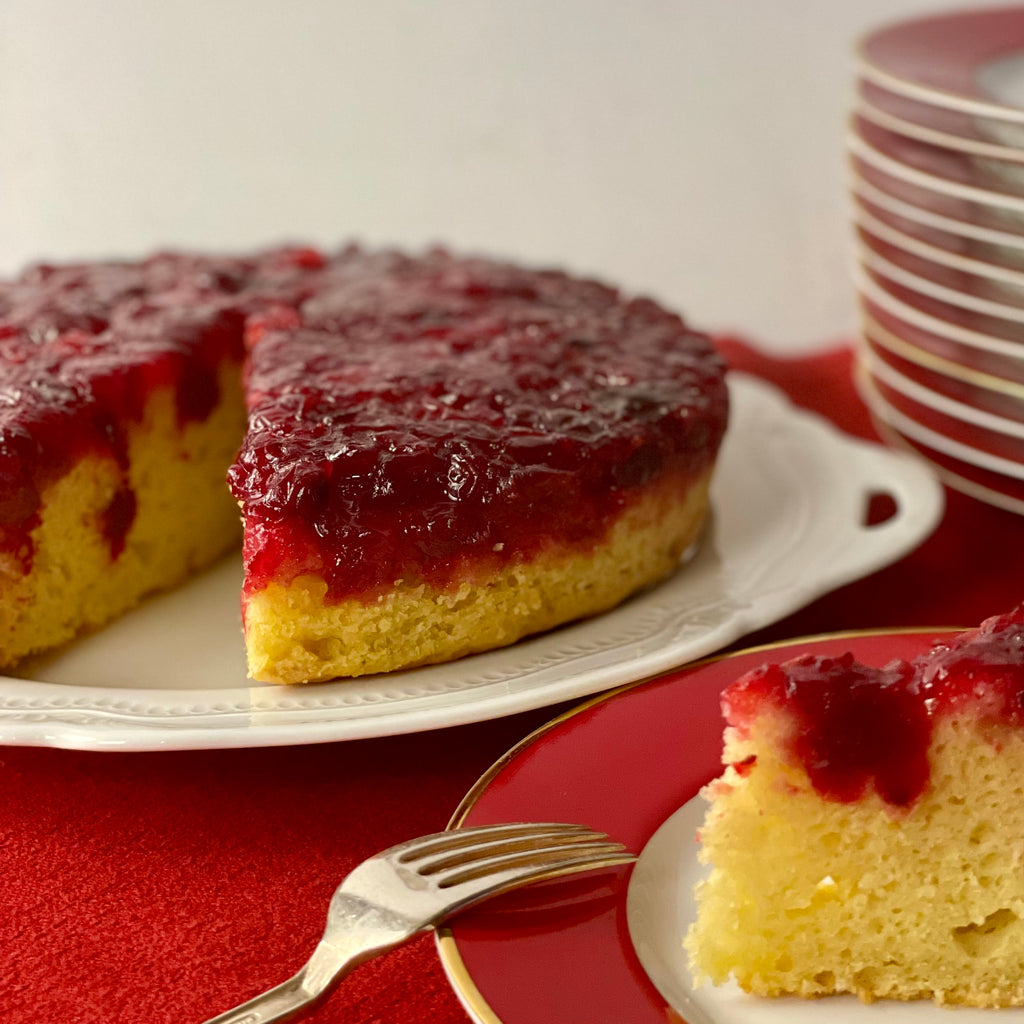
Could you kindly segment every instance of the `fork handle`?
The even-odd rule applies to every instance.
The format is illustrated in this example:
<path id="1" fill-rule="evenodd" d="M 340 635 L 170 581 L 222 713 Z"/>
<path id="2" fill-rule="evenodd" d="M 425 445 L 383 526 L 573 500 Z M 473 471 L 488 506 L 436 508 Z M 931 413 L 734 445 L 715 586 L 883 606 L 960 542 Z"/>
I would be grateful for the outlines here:
<path id="1" fill-rule="evenodd" d="M 204 1024 L 273 1024 L 297 1019 L 314 1009 L 335 987 L 349 973 L 364 962 L 399 945 L 407 936 L 392 935 L 373 942 L 354 936 L 348 937 L 348 942 L 320 942 L 307 963 L 290 979 L 215 1017 L 207 1020 Z"/>
<path id="2" fill-rule="evenodd" d="M 207 1021 L 206 1024 L 269 1024 L 293 1020 L 312 1009 L 312 1005 L 322 993 L 312 993 L 303 985 L 306 971 L 304 967 L 300 972 L 281 984 Z"/>

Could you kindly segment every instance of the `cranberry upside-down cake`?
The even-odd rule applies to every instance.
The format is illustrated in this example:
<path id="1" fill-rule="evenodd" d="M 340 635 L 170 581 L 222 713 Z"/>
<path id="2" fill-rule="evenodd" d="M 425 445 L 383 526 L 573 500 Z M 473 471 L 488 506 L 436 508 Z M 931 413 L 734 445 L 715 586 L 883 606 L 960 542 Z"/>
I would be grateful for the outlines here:
<path id="1" fill-rule="evenodd" d="M 142 261 L 35 267 L 0 287 L 0 657 L 4 666 L 107 622 L 153 590 L 174 584 L 236 544 L 240 506 L 244 557 L 243 621 L 251 675 L 258 680 L 291 683 L 385 671 L 460 657 L 608 608 L 672 571 L 706 519 L 709 481 L 728 415 L 723 366 L 708 339 L 650 300 L 630 299 L 594 281 L 435 251 L 416 257 L 348 248 L 330 257 L 309 249 L 283 248 L 244 258 L 163 253 Z"/>

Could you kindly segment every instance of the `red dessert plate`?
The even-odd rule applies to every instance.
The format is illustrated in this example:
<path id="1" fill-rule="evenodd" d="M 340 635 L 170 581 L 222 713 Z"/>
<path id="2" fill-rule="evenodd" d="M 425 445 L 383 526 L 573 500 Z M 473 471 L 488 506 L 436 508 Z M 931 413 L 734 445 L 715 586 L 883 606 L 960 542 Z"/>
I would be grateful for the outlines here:
<path id="1" fill-rule="evenodd" d="M 863 266 L 870 272 L 916 293 L 963 310 L 972 311 L 984 316 L 1015 323 L 1024 323 L 1024 288 L 1018 283 L 986 277 L 937 262 L 892 244 L 862 228 L 857 231 L 857 252 Z"/>
<path id="2" fill-rule="evenodd" d="M 855 110 L 863 119 L 891 132 L 932 145 L 978 156 L 1011 161 L 1017 163 L 1024 162 L 1024 150 L 992 142 L 979 128 L 978 119 L 964 113 L 928 103 L 923 103 L 884 89 L 869 81 L 860 81 Z"/>
<path id="3" fill-rule="evenodd" d="M 1020 215 L 1024 208 L 1024 186 L 1021 182 L 1019 167 L 992 159 L 980 162 L 964 154 L 924 143 L 883 128 L 857 115 L 853 115 L 847 135 L 847 148 L 852 156 L 889 175 L 915 186 L 928 194 L 950 196 L 1017 214 L 1016 228 L 1021 226 Z"/>
<path id="4" fill-rule="evenodd" d="M 891 92 L 951 109 L 1011 122 L 1024 123 L 1024 110 L 1002 102 L 986 88 L 984 77 L 994 62 L 1011 57 L 1024 49 L 1024 9 L 1016 7 L 962 11 L 900 22 L 873 32 L 861 41 L 858 51 L 861 75 Z"/>
<path id="5" fill-rule="evenodd" d="M 1024 482 L 1003 475 L 972 464 L 941 451 L 905 434 L 887 422 L 877 413 L 872 412 L 872 417 L 879 435 L 893 448 L 916 454 L 929 464 L 938 477 L 948 486 L 989 504 L 1020 515 L 1024 515 Z"/>
<path id="6" fill-rule="evenodd" d="M 574 820 L 606 831 L 641 856 L 634 874 L 639 877 L 654 843 L 648 841 L 720 771 L 722 724 L 719 705 L 721 691 L 744 672 L 769 660 L 780 661 L 808 651 L 835 655 L 850 650 L 865 663 L 880 666 L 895 658 L 912 658 L 928 647 L 938 630 L 828 635 L 757 648 L 704 662 L 595 699 L 554 720 L 510 751 L 479 781 L 454 814 L 452 827 L 520 820 Z M 823 1004 L 798 1000 L 758 1001 L 727 989 L 719 990 L 729 1006 L 721 1011 L 683 1005 L 662 995 L 675 984 L 662 973 L 657 988 L 642 964 L 652 965 L 651 943 L 644 924 L 626 912 L 631 869 L 593 881 L 586 898 L 566 883 L 528 890 L 461 916 L 438 935 L 439 952 L 452 984 L 472 1018 L 485 1024 L 661 1024 L 748 1020 L 747 1012 L 779 1021 L 810 1012 L 809 1020 L 824 1016 Z M 664 914 L 687 902 L 683 873 L 665 879 Z M 829 1000 L 828 1015 L 873 1012 L 851 998 Z M 928 1004 L 918 1009 L 930 1019 L 941 1019 L 943 1012 Z M 679 984 L 685 987 L 684 955 L 678 949 Z M 693 855 L 684 840 L 679 851 L 680 862 Z M 681 934 L 686 921 L 669 922 Z M 671 949 L 665 959 L 673 972 Z"/>
<path id="7" fill-rule="evenodd" d="M 1024 516 L 1024 475 L 1018 462 L 998 458 L 921 424 L 886 401 L 862 366 L 858 366 L 854 381 L 879 434 L 890 447 L 919 455 L 946 485 L 987 503 Z"/>
<path id="8" fill-rule="evenodd" d="M 992 251 L 982 250 L 980 243 L 900 217 L 891 211 L 872 204 L 868 199 L 855 198 L 852 211 L 854 224 L 860 232 L 865 232 L 885 244 L 927 260 L 967 274 L 1024 289 L 1024 269 L 1019 251 L 1014 250 L 1011 254 L 997 248 Z"/>
<path id="9" fill-rule="evenodd" d="M 1024 248 L 1024 236 L 1019 232 L 1020 225 L 1012 222 L 999 211 L 984 204 L 945 194 L 902 179 L 875 166 L 850 152 L 851 190 L 858 196 L 903 218 L 973 240 L 1015 251 Z"/>
<path id="10" fill-rule="evenodd" d="M 865 311 L 861 323 L 861 339 L 863 347 L 874 361 L 884 363 L 907 378 L 945 397 L 998 416 L 1024 422 L 1024 389 L 1019 382 L 962 366 L 913 345 L 907 335 L 900 337 L 885 328 Z"/>
<path id="11" fill-rule="evenodd" d="M 905 272 L 899 274 L 901 280 L 895 280 L 898 270 L 886 261 L 873 261 L 875 266 L 869 266 L 863 258 L 854 268 L 859 293 L 902 321 L 913 324 L 922 329 L 978 350 L 1002 355 L 1012 359 L 1019 359 L 1024 338 L 1024 322 L 980 312 L 925 293 Z"/>
<path id="12" fill-rule="evenodd" d="M 1024 424 L 1019 420 L 996 415 L 963 402 L 953 400 L 901 374 L 884 361 L 872 359 L 868 350 L 860 351 L 860 362 L 878 396 L 893 410 L 928 430 L 970 447 L 987 456 L 1006 461 L 1018 475 L 1024 466 Z M 1006 475 L 1012 475 L 1008 467 Z"/>

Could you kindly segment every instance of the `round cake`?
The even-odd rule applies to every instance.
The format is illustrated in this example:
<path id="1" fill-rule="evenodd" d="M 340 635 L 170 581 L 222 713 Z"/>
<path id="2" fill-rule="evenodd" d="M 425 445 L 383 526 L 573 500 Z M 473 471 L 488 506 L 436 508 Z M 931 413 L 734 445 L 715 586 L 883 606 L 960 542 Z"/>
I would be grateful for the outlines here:
<path id="1" fill-rule="evenodd" d="M 651 300 L 630 298 L 595 281 L 436 251 L 415 257 L 347 248 L 329 257 L 309 249 L 281 249 L 244 258 L 167 254 L 136 263 L 36 268 L 0 289 L 0 331 L 11 355 L 0 374 L 0 528 L 8 587 L 0 586 L 0 630 L 4 663 L 70 637 L 214 557 L 237 536 L 222 475 L 240 443 L 227 480 L 242 513 L 245 572 L 243 614 L 250 673 L 257 680 L 292 683 L 385 671 L 456 658 L 605 610 L 674 570 L 706 520 L 710 479 L 728 416 L 724 368 L 709 339 Z M 78 550 L 90 549 L 88 573 L 75 569 Z M 117 578 L 116 597 L 103 598 L 106 578 Z M 61 601 L 66 579 L 78 598 Z M 238 423 L 243 393 L 249 425 Z M 165 567 L 147 576 L 146 559 Z"/>

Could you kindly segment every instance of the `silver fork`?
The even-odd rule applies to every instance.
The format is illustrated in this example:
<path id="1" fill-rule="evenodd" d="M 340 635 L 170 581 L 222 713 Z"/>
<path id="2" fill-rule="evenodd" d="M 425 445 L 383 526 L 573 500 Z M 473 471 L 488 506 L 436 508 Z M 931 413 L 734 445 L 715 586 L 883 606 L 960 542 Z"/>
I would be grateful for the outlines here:
<path id="1" fill-rule="evenodd" d="M 290 979 L 204 1024 L 264 1024 L 295 1019 L 320 1003 L 346 974 L 362 963 L 397 946 L 472 904 L 518 887 L 564 875 L 613 867 L 636 860 L 621 844 L 583 826 L 557 823 L 514 824 L 475 827 L 433 834 L 392 847 L 360 864 L 345 878 L 332 897 L 324 935 L 306 964 Z"/>

